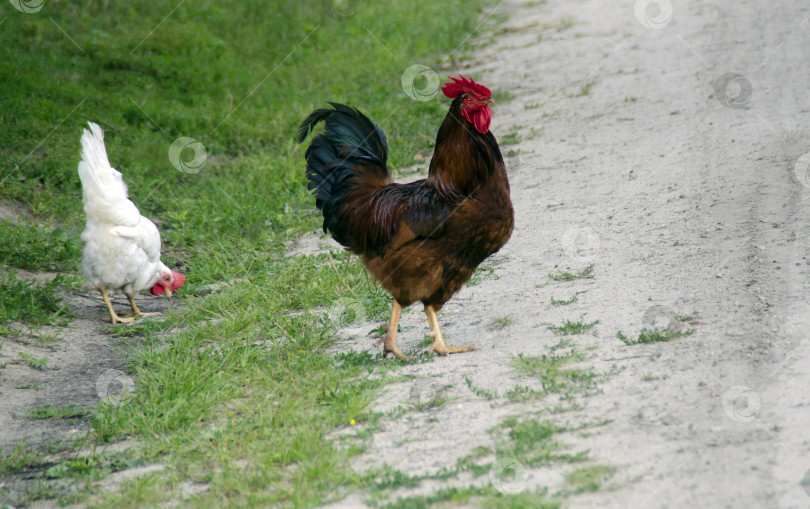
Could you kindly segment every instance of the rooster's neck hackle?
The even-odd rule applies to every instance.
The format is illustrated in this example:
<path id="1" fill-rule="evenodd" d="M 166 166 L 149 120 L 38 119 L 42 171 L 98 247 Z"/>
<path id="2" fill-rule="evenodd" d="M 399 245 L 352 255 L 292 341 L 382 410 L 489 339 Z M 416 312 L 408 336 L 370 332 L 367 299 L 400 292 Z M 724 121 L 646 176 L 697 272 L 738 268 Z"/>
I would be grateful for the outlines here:
<path id="1" fill-rule="evenodd" d="M 454 99 L 437 135 L 434 155 L 432 159 L 426 184 L 432 186 L 448 199 L 456 202 L 469 197 L 487 181 L 498 169 L 497 165 L 503 166 L 503 159 L 495 139 L 491 132 L 484 134 L 479 133 L 472 124 L 462 116 L 460 107 L 464 96 L 460 95 Z"/>

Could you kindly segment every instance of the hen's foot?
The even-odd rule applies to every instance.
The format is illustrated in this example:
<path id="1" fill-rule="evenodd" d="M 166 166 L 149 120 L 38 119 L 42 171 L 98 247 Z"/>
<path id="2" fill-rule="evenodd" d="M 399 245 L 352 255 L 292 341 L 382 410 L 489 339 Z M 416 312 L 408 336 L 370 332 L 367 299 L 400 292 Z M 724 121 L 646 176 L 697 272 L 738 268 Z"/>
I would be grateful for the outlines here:
<path id="1" fill-rule="evenodd" d="M 111 322 L 114 325 L 118 323 L 130 323 L 134 321 L 134 318 L 123 318 L 117 315 L 112 305 L 112 303 L 105 288 L 101 283 L 97 287 L 100 292 L 109 312 L 109 318 L 104 318 L 103 320 Z"/>
<path id="2" fill-rule="evenodd" d="M 129 301 L 132 309 L 132 313 L 125 313 L 124 316 L 129 316 L 137 318 L 149 316 L 158 316 L 162 314 L 159 312 L 149 312 L 145 313 L 141 312 L 133 298 L 134 297 L 128 296 Z"/>
<path id="3" fill-rule="evenodd" d="M 121 317 L 116 314 L 114 317 L 106 317 L 101 320 L 108 322 L 112 322 L 113 326 L 118 323 L 126 324 L 134 322 L 135 318 L 133 317 L 125 317 L 127 316 Z"/>

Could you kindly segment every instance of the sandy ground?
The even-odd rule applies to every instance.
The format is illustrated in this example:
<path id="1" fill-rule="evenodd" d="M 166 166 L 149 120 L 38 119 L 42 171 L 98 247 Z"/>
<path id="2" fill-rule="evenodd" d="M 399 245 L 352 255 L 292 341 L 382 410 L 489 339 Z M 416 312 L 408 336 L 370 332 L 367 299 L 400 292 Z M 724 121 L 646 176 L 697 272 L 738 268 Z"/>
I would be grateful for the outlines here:
<path id="1" fill-rule="evenodd" d="M 386 463 L 408 473 L 434 473 L 480 446 L 493 444 L 489 431 L 507 416 L 540 410 L 550 402 L 494 405 L 469 391 L 464 379 L 499 395 L 521 380 L 510 366 L 510 354 L 541 354 L 559 340 L 543 324 L 573 320 L 600 321 L 592 333 L 572 337 L 579 351 L 591 346 L 585 365 L 599 372 L 622 369 L 600 385 L 602 393 L 583 400 L 584 408 L 564 418 L 577 422 L 611 419 L 588 437 L 564 438 L 576 450 L 588 449 L 593 462 L 618 467 L 609 489 L 569 499 L 569 507 L 808 507 L 810 498 L 800 483 L 810 467 L 810 327 L 808 248 L 810 244 L 808 166 L 809 93 L 810 9 L 789 1 L 672 2 L 671 11 L 652 6 L 637 19 L 633 2 L 550 0 L 545 4 L 507 0 L 498 10 L 511 15 L 501 34 L 478 51 L 468 71 L 481 73 L 483 83 L 516 96 L 495 109 L 493 132 L 500 138 L 516 130 L 524 137 L 509 165 L 516 219 L 515 233 L 507 246 L 489 261 L 498 278 L 464 289 L 439 316 L 449 344 L 476 345 L 479 351 L 402 369 L 446 388 L 454 402 L 446 407 L 389 421 L 354 467 L 361 470 Z M 633 336 L 662 309 L 673 315 L 699 312 L 694 335 L 666 343 L 626 346 L 615 337 L 618 330 Z M 418 305 L 404 314 L 400 342 L 407 348 L 417 347 L 427 326 Z M 561 469 L 528 469 L 524 487 L 561 487 Z M 595 279 L 570 283 L 549 282 L 547 274 L 558 268 L 576 270 L 595 263 Z M 411 383 L 392 387 L 374 404 L 380 411 L 408 404 Z M 567 307 L 551 307 L 550 298 L 567 299 L 577 291 L 579 302 Z M 490 326 L 494 318 L 507 315 L 514 320 L 505 330 Z M 354 497 L 341 505 L 358 505 Z"/>
<path id="2" fill-rule="evenodd" d="M 575 451 L 588 449 L 592 462 L 617 467 L 606 489 L 569 498 L 569 507 L 808 507 L 810 498 L 800 483 L 810 468 L 810 308 L 808 304 L 810 227 L 810 145 L 807 135 L 810 124 L 810 8 L 791 1 L 724 0 L 663 2 L 635 12 L 633 2 L 550 0 L 546 3 L 506 0 L 496 11 L 510 15 L 501 32 L 478 49 L 465 72 L 479 73 L 484 84 L 515 96 L 496 107 L 492 130 L 499 139 L 517 130 L 523 141 L 502 149 L 520 151 L 508 161 L 517 223 L 511 241 L 486 263 L 496 276 L 461 291 L 438 316 L 448 344 L 477 346 L 478 351 L 403 367 L 396 373 L 416 376 L 418 381 L 391 385 L 373 405 L 382 411 L 408 405 L 426 383 L 443 389 L 452 400 L 445 406 L 386 420 L 371 442 L 370 450 L 352 464 L 358 471 L 386 464 L 409 474 L 435 473 L 480 446 L 492 445 L 491 433 L 508 415 L 533 413 L 556 403 L 546 399 L 527 403 L 491 402 L 471 392 L 465 381 L 500 395 L 516 384 L 532 385 L 512 368 L 513 354 L 541 355 L 560 340 L 546 326 L 569 320 L 600 321 L 593 331 L 572 337 L 572 345 L 588 357 L 579 366 L 614 375 L 599 383 L 601 393 L 582 399 L 583 408 L 558 418 L 576 423 L 611 420 L 586 435 L 568 434 L 562 439 Z M 81 405 L 98 401 L 98 381 L 107 369 L 123 371 L 125 364 L 110 337 L 86 332 L 104 311 L 90 292 L 68 303 L 81 318 L 69 327 L 59 345 L 48 352 L 50 370 L 41 373 L 13 363 L 1 374 L 0 445 L 4 449 L 25 437 L 37 444 L 83 431 L 69 427 L 26 429 L 12 416 L 28 408 L 70 400 Z M 627 346 L 616 338 L 617 330 L 635 336 L 652 317 L 698 312 L 693 335 L 662 344 Z M 514 489 L 561 488 L 562 474 L 575 466 L 530 468 Z M 406 350 L 419 346 L 428 326 L 418 305 L 403 313 L 400 343 Z M 343 331 L 347 338 L 336 349 L 373 349 L 367 322 Z M 594 263 L 594 279 L 563 283 L 549 281 L 547 274 L 558 269 L 578 270 Z M 425 493 L 450 485 L 488 482 L 465 477 L 448 483 L 428 482 L 406 494 Z M 566 299 L 576 293 L 578 303 L 552 308 L 550 298 Z M 49 390 L 14 389 L 32 381 L 42 381 Z M 362 507 L 362 496 L 352 496 L 336 506 Z M 495 317 L 511 316 L 512 323 L 503 329 L 492 325 Z M 7 340 L 1 356 L 16 357 L 15 342 Z M 165 303 L 144 297 L 144 310 L 154 307 Z"/>

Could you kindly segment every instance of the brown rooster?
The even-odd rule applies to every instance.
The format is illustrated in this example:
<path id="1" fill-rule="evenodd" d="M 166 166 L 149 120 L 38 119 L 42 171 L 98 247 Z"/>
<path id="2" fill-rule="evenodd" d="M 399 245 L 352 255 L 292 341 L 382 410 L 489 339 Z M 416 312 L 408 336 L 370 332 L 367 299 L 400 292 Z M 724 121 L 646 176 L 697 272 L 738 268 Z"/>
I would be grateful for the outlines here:
<path id="1" fill-rule="evenodd" d="M 359 256 L 368 271 L 394 297 L 391 321 L 384 341 L 384 356 L 391 352 L 400 360 L 412 360 L 395 346 L 400 311 L 417 300 L 423 303 L 433 338 L 430 353 L 446 354 L 470 351 L 476 347 L 449 347 L 444 344 L 435 314 L 469 279 L 479 264 L 507 242 L 513 229 L 513 212 L 504 162 L 497 143 L 489 128 L 492 115 L 490 89 L 462 76 L 443 85 L 442 92 L 453 101 L 437 135 L 434 153 L 427 178 L 404 184 L 394 183 L 386 164 L 388 151 L 385 135 L 379 127 L 355 108 L 330 102 L 334 109 L 318 109 L 308 116 L 300 126 L 296 141 L 301 144 L 318 122 L 325 121 L 325 131 L 314 137 L 306 153 L 308 186 L 316 195 L 316 205 L 324 214 L 324 231 L 331 233 L 335 240 Z"/>

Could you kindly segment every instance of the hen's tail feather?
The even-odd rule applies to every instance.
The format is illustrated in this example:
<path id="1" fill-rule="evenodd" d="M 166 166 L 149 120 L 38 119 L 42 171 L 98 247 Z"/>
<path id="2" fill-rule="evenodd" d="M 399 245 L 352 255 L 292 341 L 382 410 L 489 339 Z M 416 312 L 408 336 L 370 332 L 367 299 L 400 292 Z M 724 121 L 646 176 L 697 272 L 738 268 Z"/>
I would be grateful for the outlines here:
<path id="1" fill-rule="evenodd" d="M 140 215 L 137 208 L 128 198 L 127 188 L 120 173 L 110 166 L 104 142 L 103 132 L 97 124 L 89 122 L 81 138 L 81 151 L 82 161 L 79 162 L 78 169 L 79 176 L 82 183 L 85 211 L 88 217 L 104 222 L 126 226 L 136 225 Z"/>
<path id="2" fill-rule="evenodd" d="M 334 109 L 319 109 L 310 114 L 300 126 L 296 140 L 301 144 L 320 121 L 325 121 L 325 131 L 314 137 L 310 146 L 306 151 L 308 187 L 316 196 L 316 205 L 324 214 L 324 231 L 330 233 L 336 241 L 356 252 L 363 252 L 380 237 L 368 220 L 375 214 L 372 209 L 374 192 L 393 182 L 386 166 L 388 151 L 385 135 L 379 127 L 358 110 L 338 103 L 330 103 Z"/>

